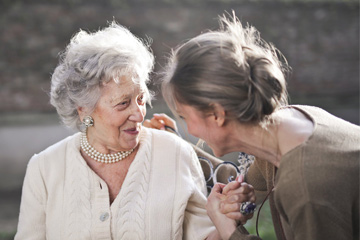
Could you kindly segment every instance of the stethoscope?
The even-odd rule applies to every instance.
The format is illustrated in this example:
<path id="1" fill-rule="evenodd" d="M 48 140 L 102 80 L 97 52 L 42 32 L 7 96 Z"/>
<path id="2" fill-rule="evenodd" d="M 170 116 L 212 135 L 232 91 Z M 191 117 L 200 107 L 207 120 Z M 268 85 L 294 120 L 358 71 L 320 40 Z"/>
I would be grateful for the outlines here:
<path id="1" fill-rule="evenodd" d="M 204 172 L 204 163 L 206 167 L 207 166 L 209 173 L 209 175 L 205 180 L 207 184 L 211 184 L 211 179 L 213 184 L 219 183 L 218 178 L 218 174 L 221 169 L 230 169 L 227 167 L 231 167 L 229 168 L 234 170 L 232 171 L 230 170 L 229 172 L 235 172 L 236 174 L 234 175 L 230 174 L 230 176 L 227 176 L 227 182 L 220 182 L 226 184 L 230 182 L 235 180 L 240 174 L 240 170 L 236 165 L 235 163 L 229 161 L 225 161 L 217 165 L 214 170 L 213 165 L 210 160 L 204 157 L 198 156 L 199 161 L 202 163 L 203 170 Z"/>
<path id="2" fill-rule="evenodd" d="M 235 176 L 231 175 L 227 177 L 227 182 L 221 182 L 225 184 L 235 180 L 240 174 L 240 170 L 236 165 L 235 163 L 229 161 L 225 161 L 217 165 L 214 170 L 213 165 L 210 160 L 204 157 L 198 156 L 200 163 L 202 163 L 203 171 L 205 167 L 207 164 L 208 172 L 209 170 L 209 175 L 205 180 L 207 184 L 207 187 L 212 187 L 212 184 L 214 184 L 218 183 L 218 177 L 217 175 L 220 170 L 220 169 L 229 167 L 233 168 L 236 174 Z M 173 128 L 169 126 L 165 125 L 165 129 L 175 133 L 176 134 L 181 137 L 180 133 Z"/>

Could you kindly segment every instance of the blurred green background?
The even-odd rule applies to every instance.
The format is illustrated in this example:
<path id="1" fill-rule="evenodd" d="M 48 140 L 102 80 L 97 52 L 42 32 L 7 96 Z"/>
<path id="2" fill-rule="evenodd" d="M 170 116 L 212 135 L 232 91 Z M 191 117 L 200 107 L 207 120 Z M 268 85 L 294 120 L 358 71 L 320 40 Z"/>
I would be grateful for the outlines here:
<path id="1" fill-rule="evenodd" d="M 127 27 L 136 35 L 142 38 L 149 37 L 153 39 L 152 49 L 156 57 L 155 71 L 160 71 L 170 50 L 185 40 L 195 36 L 208 29 L 217 29 L 218 25 L 217 16 L 234 10 L 241 21 L 253 25 L 260 31 L 263 38 L 272 43 L 286 56 L 293 71 L 288 81 L 288 86 L 292 104 L 307 104 L 321 107 L 335 115 L 359 125 L 359 2 L 355 0 L 249 0 L 245 1 L 227 0 L 107 0 L 100 1 L 90 0 L 0 0 L 0 235 L 0 239 L 12 239 L 16 228 L 20 202 L 21 188 L 27 162 L 31 156 L 73 132 L 61 125 L 55 112 L 49 103 L 49 91 L 51 74 L 57 64 L 59 52 L 64 49 L 72 35 L 80 29 L 93 31 L 106 26 L 108 22 L 114 20 Z M 264 239 L 275 239 L 267 203 L 261 211 L 259 224 L 260 234 Z M 158 94 L 152 108 L 148 110 L 148 118 L 155 112 L 165 112 L 171 114 L 162 100 L 155 73 L 150 88 Z M 198 140 L 186 134 L 186 126 L 180 122 L 182 136 L 193 143 Z M 255 235 L 255 219 L 246 225 Z M 235 161 L 237 153 L 224 156 L 224 160 Z"/>

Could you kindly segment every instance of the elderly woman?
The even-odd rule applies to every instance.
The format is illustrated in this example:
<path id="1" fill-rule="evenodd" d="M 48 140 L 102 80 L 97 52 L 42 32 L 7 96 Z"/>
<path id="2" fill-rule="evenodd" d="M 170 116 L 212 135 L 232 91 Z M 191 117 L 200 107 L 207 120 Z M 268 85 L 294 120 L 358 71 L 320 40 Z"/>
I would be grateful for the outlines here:
<path id="1" fill-rule="evenodd" d="M 272 215 L 276 233 L 278 239 L 314 240 L 319 239 L 359 239 L 359 175 L 360 127 L 338 118 L 317 107 L 287 105 L 287 95 L 285 77 L 286 64 L 282 65 L 278 57 L 282 55 L 274 48 L 261 39 L 258 32 L 251 26 L 244 27 L 235 16 L 231 18 L 223 17 L 220 30 L 204 33 L 188 41 L 173 51 L 163 79 L 162 91 L 170 108 L 186 122 L 189 133 L 206 141 L 217 157 L 230 152 L 245 152 L 257 157 L 244 179 L 252 185 L 257 192 L 269 196 Z M 256 236 L 249 235 L 242 225 L 238 226 L 220 211 L 220 203 L 224 193 L 221 186 L 215 185 L 208 199 L 207 210 L 217 229 L 221 232 L 224 239 L 260 239 Z"/>
<path id="2" fill-rule="evenodd" d="M 167 239 L 218 239 L 215 229 L 206 213 L 205 183 L 198 159 L 191 146 L 180 138 L 167 132 L 144 128 L 142 124 L 146 111 L 146 103 L 150 103 L 151 96 L 146 84 L 153 65 L 153 56 L 145 44 L 120 25 L 113 22 L 110 26 L 95 33 L 79 32 L 72 38 L 52 76 L 51 101 L 65 125 L 83 131 L 74 134 L 33 156 L 28 165 L 23 187 L 18 229 L 15 239 Z M 238 185 L 234 184 L 234 189 L 240 189 Z"/>

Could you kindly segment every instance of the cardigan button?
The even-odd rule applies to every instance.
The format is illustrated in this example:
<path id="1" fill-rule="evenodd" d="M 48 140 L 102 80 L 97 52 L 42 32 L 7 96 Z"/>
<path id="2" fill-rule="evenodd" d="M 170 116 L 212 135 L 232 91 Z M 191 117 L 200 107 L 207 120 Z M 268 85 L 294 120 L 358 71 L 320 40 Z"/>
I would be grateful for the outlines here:
<path id="1" fill-rule="evenodd" d="M 105 221 L 109 218 L 109 213 L 105 212 L 107 213 L 102 213 L 100 216 L 100 221 L 104 222 Z"/>

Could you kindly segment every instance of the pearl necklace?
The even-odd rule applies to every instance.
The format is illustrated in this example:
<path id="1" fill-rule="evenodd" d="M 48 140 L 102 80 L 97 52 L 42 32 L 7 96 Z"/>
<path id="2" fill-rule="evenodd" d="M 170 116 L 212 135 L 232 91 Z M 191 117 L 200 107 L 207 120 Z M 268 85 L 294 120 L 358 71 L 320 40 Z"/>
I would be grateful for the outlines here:
<path id="1" fill-rule="evenodd" d="M 130 151 L 121 151 L 117 153 L 113 154 L 103 154 L 94 149 L 89 143 L 87 139 L 86 133 L 83 133 L 81 139 L 80 144 L 81 148 L 89 157 L 98 162 L 105 163 L 115 163 L 120 161 L 125 158 L 129 155 L 134 151 L 134 149 L 128 150 Z"/>

